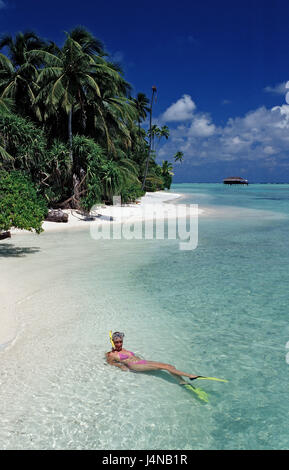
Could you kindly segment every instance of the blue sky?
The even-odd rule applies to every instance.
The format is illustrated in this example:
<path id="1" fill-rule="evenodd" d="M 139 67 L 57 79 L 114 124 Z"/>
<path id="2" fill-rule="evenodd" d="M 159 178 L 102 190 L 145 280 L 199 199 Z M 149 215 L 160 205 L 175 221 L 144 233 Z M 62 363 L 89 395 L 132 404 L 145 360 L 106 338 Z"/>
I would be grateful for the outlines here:
<path id="1" fill-rule="evenodd" d="M 159 159 L 171 160 L 177 150 L 184 151 L 184 162 L 175 166 L 175 181 L 222 181 L 223 177 L 234 175 L 246 176 L 251 181 L 289 181 L 289 107 L 285 100 L 285 85 L 289 78 L 289 0 L 246 0 L 238 1 L 214 0 L 168 2 L 147 0 L 143 2 L 110 0 L 106 2 L 62 0 L 45 2 L 37 0 L 0 0 L 0 32 L 14 34 L 19 31 L 34 30 L 41 36 L 62 44 L 65 32 L 78 25 L 84 25 L 97 37 L 103 41 L 108 52 L 123 65 L 126 79 L 133 85 L 134 93 L 143 92 L 150 96 L 152 84 L 158 88 L 157 101 L 154 107 L 154 122 L 160 125 L 167 124 L 171 131 L 170 139 L 159 146 Z"/>

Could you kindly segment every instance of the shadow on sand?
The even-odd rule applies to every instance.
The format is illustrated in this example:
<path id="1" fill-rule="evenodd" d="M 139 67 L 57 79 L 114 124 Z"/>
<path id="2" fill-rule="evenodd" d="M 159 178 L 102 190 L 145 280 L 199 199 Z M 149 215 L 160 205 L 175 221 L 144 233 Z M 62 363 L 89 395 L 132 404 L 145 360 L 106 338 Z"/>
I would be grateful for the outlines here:
<path id="1" fill-rule="evenodd" d="M 131 370 L 129 371 L 134 373 L 141 374 L 139 373 L 144 374 L 156 377 L 166 381 L 170 383 L 177 384 L 178 384 L 178 381 L 172 376 L 167 372 L 165 371 L 160 370 L 156 371 L 135 371 Z"/>
<path id="2" fill-rule="evenodd" d="M 36 247 L 18 247 L 10 243 L 7 243 L 3 242 L 1 243 L 0 244 L 0 257 L 6 258 L 11 257 L 23 257 L 29 254 L 31 254 L 36 253 L 40 251 L 40 248 Z"/>

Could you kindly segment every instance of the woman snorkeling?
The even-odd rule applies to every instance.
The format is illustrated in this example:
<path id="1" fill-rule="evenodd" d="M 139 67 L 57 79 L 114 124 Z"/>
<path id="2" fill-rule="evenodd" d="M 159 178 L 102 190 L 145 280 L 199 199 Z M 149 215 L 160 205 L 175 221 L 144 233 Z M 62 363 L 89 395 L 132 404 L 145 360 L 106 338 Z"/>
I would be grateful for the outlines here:
<path id="1" fill-rule="evenodd" d="M 201 376 L 186 373 L 176 369 L 173 365 L 168 364 L 159 362 L 144 360 L 136 356 L 134 353 L 123 348 L 123 341 L 124 333 L 116 332 L 111 335 L 112 351 L 106 353 L 107 362 L 111 365 L 118 367 L 125 371 L 130 370 L 140 372 L 158 370 L 166 370 L 172 375 L 181 383 L 187 383 L 183 380 L 183 376 L 188 377 L 191 381 Z"/>

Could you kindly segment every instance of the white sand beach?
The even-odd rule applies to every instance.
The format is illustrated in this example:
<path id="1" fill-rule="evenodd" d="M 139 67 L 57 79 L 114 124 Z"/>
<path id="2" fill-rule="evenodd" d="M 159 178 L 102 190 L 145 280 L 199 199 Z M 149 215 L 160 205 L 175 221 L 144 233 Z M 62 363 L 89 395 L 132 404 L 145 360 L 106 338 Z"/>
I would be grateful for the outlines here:
<path id="1" fill-rule="evenodd" d="M 67 209 L 63 211 L 69 215 L 68 222 L 63 223 L 44 221 L 42 227 L 45 232 L 64 231 L 74 229 L 89 229 L 93 225 L 117 223 L 130 223 L 163 217 L 164 213 L 167 218 L 176 217 L 175 205 L 169 203 L 182 197 L 182 194 L 165 192 L 166 191 L 158 191 L 156 192 L 148 192 L 135 203 L 111 206 L 105 205 L 96 205 L 94 209 L 91 213 L 92 218 L 86 218 L 78 211 L 71 209 Z M 196 216 L 196 211 L 194 207 L 187 207 L 186 215 Z M 16 229 L 12 229 L 10 234 L 14 235 L 26 233 L 32 233 L 27 231 Z M 201 209 L 198 209 L 198 215 L 202 214 L 205 212 Z"/>

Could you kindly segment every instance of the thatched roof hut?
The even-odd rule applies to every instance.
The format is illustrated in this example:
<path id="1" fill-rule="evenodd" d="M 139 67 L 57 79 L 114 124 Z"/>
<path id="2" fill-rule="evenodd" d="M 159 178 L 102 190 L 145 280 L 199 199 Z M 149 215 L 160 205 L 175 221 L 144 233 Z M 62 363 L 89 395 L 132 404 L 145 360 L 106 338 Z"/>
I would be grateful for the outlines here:
<path id="1" fill-rule="evenodd" d="M 229 177 L 224 179 L 223 182 L 225 184 L 232 185 L 239 184 L 243 184 L 248 185 L 248 180 L 245 179 L 241 177 L 237 177 L 233 176 L 235 177 Z"/>

